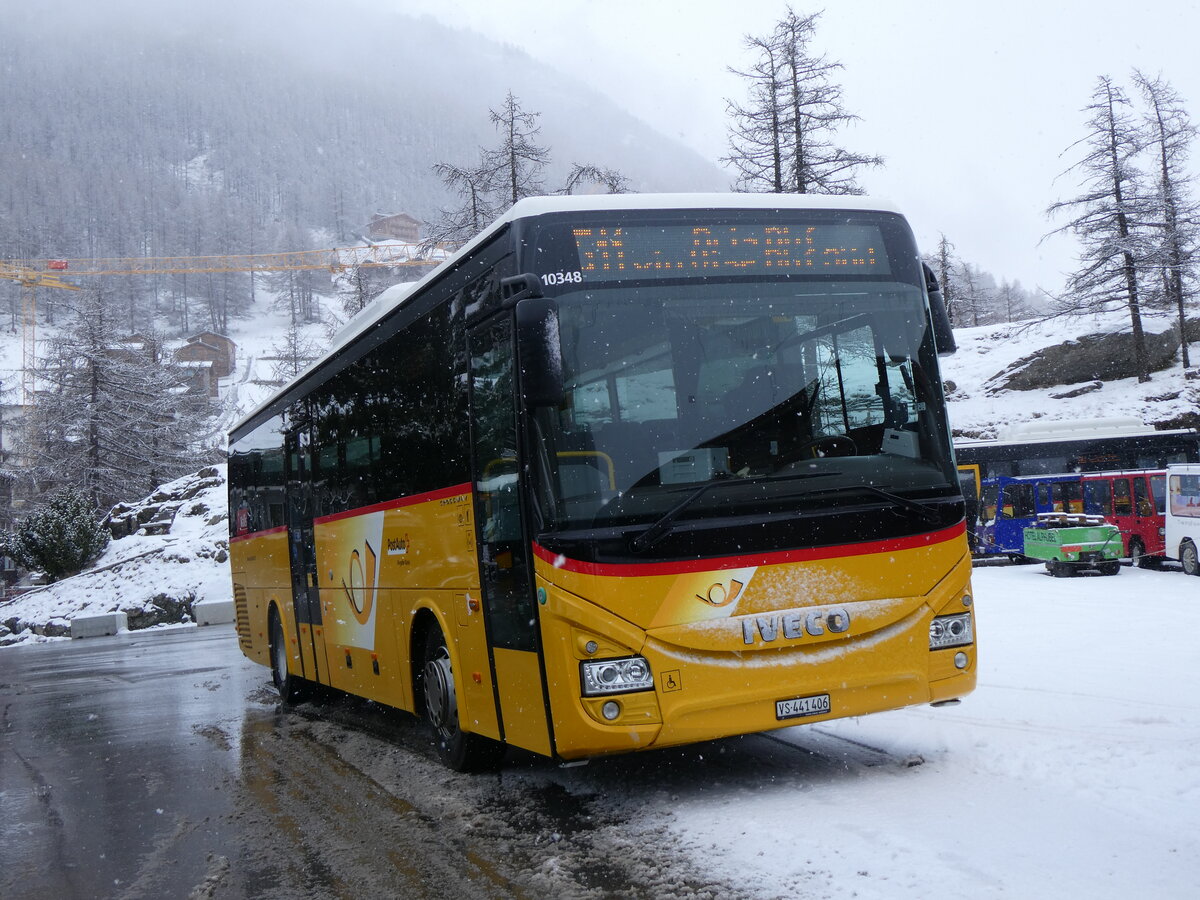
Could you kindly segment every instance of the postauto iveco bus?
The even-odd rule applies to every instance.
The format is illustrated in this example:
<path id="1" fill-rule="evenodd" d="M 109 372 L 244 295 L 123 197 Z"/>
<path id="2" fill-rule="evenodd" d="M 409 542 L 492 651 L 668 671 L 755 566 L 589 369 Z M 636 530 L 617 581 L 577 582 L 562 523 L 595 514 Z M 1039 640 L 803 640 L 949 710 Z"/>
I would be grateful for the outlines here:
<path id="1" fill-rule="evenodd" d="M 363 312 L 325 357 L 237 425 L 230 437 L 232 566 L 240 645 L 250 658 L 269 666 L 286 702 L 316 682 L 426 716 L 446 764 L 464 770 L 495 764 L 507 744 L 563 760 L 672 745 L 961 697 L 975 684 L 974 623 L 963 512 L 939 376 L 935 329 L 946 348 L 953 340 L 905 219 L 890 207 L 860 198 L 765 195 L 623 195 L 525 199 L 396 302 Z"/>

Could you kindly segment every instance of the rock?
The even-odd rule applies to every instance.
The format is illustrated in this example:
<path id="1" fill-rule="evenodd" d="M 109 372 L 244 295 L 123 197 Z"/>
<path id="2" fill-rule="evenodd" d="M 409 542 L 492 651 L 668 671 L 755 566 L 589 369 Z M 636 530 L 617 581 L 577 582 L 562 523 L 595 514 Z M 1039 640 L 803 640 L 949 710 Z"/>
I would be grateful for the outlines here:
<path id="1" fill-rule="evenodd" d="M 1103 382 L 1099 381 L 1094 381 L 1070 391 L 1049 394 L 1050 399 L 1067 399 L 1076 397 L 1103 389 Z"/>
<path id="2" fill-rule="evenodd" d="M 147 607 L 128 608 L 122 611 L 127 615 L 129 630 L 135 630 L 147 628 L 161 624 L 172 624 L 192 621 L 195 595 L 189 592 L 182 598 L 174 598 L 162 593 L 154 595 Z"/>
<path id="3" fill-rule="evenodd" d="M 1133 336 L 1127 333 L 1085 335 L 1078 339 L 1042 349 L 1017 361 L 985 382 L 984 387 L 989 394 L 1004 390 L 1032 390 L 1097 381 L 1105 382 L 1138 376 L 1134 365 Z M 1177 330 L 1170 329 L 1159 334 L 1145 334 L 1149 370 L 1154 373 L 1173 366 L 1180 344 Z"/>

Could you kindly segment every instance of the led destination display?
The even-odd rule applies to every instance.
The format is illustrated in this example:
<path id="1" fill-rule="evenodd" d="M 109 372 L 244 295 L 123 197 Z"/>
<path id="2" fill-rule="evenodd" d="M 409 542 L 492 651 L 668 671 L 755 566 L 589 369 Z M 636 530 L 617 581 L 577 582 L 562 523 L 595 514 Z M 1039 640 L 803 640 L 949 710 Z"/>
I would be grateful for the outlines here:
<path id="1" fill-rule="evenodd" d="M 754 223 L 714 225 L 579 227 L 572 229 L 583 282 L 654 278 L 672 278 L 722 274 L 804 274 L 877 275 L 891 272 L 880 227 L 874 225 L 840 224 L 795 225 Z"/>

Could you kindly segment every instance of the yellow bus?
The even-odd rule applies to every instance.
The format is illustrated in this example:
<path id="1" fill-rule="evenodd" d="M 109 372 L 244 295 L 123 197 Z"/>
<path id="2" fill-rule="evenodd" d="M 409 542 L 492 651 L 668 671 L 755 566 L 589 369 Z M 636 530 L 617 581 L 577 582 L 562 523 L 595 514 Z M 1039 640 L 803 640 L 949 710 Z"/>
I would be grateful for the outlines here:
<path id="1" fill-rule="evenodd" d="M 243 419 L 230 434 L 231 557 L 239 641 L 247 657 L 270 667 L 283 701 L 294 702 L 314 682 L 427 717 L 443 762 L 460 771 L 497 765 L 507 744 L 563 761 L 711 739 L 919 704 L 955 702 L 975 685 L 974 623 L 964 511 L 937 365 L 954 343 L 932 275 L 922 266 L 908 223 L 894 208 L 867 199 L 777 195 L 619 195 L 524 199 L 402 297 L 356 316 L 326 356 Z"/>

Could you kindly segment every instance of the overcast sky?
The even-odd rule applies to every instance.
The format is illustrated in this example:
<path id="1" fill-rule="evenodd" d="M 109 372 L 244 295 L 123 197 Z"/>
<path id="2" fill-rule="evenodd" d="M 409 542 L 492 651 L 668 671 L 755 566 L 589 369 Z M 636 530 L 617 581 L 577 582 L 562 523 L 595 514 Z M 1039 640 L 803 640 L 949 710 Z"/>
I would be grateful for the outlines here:
<path id="1" fill-rule="evenodd" d="M 1061 154 L 1085 133 L 1082 113 L 1101 73 L 1126 81 L 1132 66 L 1164 75 L 1188 101 L 1195 121 L 1200 120 L 1200 3 L 1193 0 L 1039 0 L 1010 0 L 1001 4 L 946 0 L 828 0 L 814 48 L 843 64 L 844 105 L 864 120 L 841 134 L 848 148 L 886 157 L 886 169 L 864 172 L 860 180 L 869 193 L 894 200 L 908 213 L 924 250 L 930 251 L 944 232 L 964 258 L 999 276 L 1056 290 L 1074 261 L 1073 241 L 1039 241 L 1053 226 L 1043 213 L 1050 203 L 1073 196 L 1072 181 L 1054 178 L 1075 159 Z M 740 84 L 725 67 L 744 64 L 743 35 L 766 33 L 786 10 L 780 0 L 379 0 L 408 13 L 426 13 L 448 24 L 471 28 L 516 46 L 608 94 L 633 113 L 716 161 L 726 150 L 725 97 L 742 97 Z M 800 15 L 823 7 L 793 4 Z M 500 74 L 493 106 L 504 94 Z"/>

